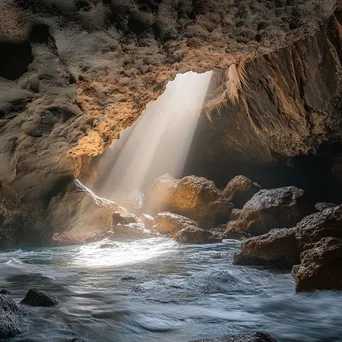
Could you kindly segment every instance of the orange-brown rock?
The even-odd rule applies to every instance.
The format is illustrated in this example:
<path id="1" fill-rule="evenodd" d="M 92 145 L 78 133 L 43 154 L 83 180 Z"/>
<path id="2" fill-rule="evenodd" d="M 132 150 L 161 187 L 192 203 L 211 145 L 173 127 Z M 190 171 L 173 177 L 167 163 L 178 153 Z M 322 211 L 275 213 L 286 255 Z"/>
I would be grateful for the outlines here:
<path id="1" fill-rule="evenodd" d="M 300 255 L 300 264 L 293 267 L 292 273 L 296 282 L 296 290 L 299 292 L 303 291 L 326 290 L 342 290 L 342 240 L 340 239 L 329 237 L 320 239 L 320 241 L 307 247 L 307 249 Z"/>
<path id="2" fill-rule="evenodd" d="M 199 222 L 201 226 L 206 225 L 211 225 L 215 222 L 223 219 L 227 219 L 232 208 L 232 206 L 228 199 L 223 196 L 220 190 L 216 188 L 214 182 L 202 177 L 188 176 L 181 179 L 176 179 L 167 174 L 159 177 L 152 185 L 147 194 L 146 205 L 147 211 L 153 214 L 163 211 L 168 211 L 186 216 Z"/>
<path id="3" fill-rule="evenodd" d="M 242 208 L 246 202 L 252 198 L 254 194 L 261 190 L 261 186 L 255 182 L 244 176 L 240 175 L 235 177 L 229 181 L 226 187 L 223 191 L 223 195 L 230 199 L 234 206 L 238 208 Z"/>
<path id="4" fill-rule="evenodd" d="M 191 228 L 199 228 L 195 221 L 183 216 L 168 212 L 162 212 L 155 216 L 154 221 L 154 225 L 152 230 L 163 235 L 173 237 L 180 231 L 184 229 Z"/>

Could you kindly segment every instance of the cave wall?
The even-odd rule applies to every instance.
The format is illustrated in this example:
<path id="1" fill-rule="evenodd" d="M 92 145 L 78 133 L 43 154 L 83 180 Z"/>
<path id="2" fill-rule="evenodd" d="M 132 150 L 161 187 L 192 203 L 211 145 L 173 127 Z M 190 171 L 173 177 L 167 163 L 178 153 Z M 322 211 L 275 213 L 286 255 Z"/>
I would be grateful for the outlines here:
<path id="1" fill-rule="evenodd" d="M 258 86 L 261 93 L 266 89 L 256 83 L 264 69 L 277 81 L 276 74 L 290 67 L 281 59 L 292 57 L 285 53 L 287 46 L 300 45 L 303 39 L 312 39 L 312 46 L 305 45 L 310 54 L 329 52 L 329 42 L 338 41 L 336 34 L 339 24 L 335 19 L 331 25 L 332 36 L 327 40 L 325 35 L 326 46 L 324 51 L 315 40 L 320 29 L 336 8 L 338 1 L 298 0 L 239 1 L 235 0 L 214 1 L 210 0 L 183 1 L 83 0 L 66 1 L 50 0 L 5 0 L 0 3 L 1 20 L 0 25 L 0 149 L 1 165 L 0 178 L 2 201 L 6 205 L 10 200 L 14 207 L 31 206 L 37 217 L 48 218 L 59 202 L 66 206 L 72 204 L 64 199 L 70 191 L 72 178 L 86 175 L 94 157 L 101 154 L 121 130 L 133 124 L 148 102 L 157 98 L 175 74 L 187 71 L 228 70 L 231 64 L 251 61 L 246 71 L 250 86 L 257 92 Z M 296 141 L 286 152 L 305 152 L 312 145 L 297 137 L 304 132 L 308 140 L 313 133 L 293 110 L 294 120 L 288 128 L 286 137 Z M 266 107 L 270 110 L 279 109 L 269 98 L 268 105 L 257 110 L 252 119 L 244 117 L 248 135 L 260 134 L 260 125 L 269 131 L 285 122 L 278 118 L 278 122 L 264 124 L 261 114 Z M 320 110 L 311 115 L 319 118 L 332 113 L 330 108 L 321 108 L 310 100 L 308 105 Z M 262 138 L 260 144 L 260 159 L 271 160 L 270 153 L 265 153 L 269 140 Z M 281 135 L 269 150 L 277 152 L 285 148 Z M 256 108 L 256 94 L 247 97 L 248 106 Z M 317 76 L 309 74 L 313 82 L 329 76 L 322 71 Z M 227 134 L 222 131 L 219 138 L 227 141 L 223 146 L 232 145 Z M 331 53 L 325 59 L 329 66 L 336 62 Z M 56 222 L 47 220 L 46 227 L 55 226 Z M 267 58 L 277 58 L 274 63 L 267 62 Z M 267 119 L 276 119 L 272 111 Z M 236 115 L 242 111 L 237 103 Z M 298 132 L 294 124 L 302 126 Z M 288 87 L 286 79 L 281 86 Z M 64 228 L 69 225 L 65 219 Z"/>

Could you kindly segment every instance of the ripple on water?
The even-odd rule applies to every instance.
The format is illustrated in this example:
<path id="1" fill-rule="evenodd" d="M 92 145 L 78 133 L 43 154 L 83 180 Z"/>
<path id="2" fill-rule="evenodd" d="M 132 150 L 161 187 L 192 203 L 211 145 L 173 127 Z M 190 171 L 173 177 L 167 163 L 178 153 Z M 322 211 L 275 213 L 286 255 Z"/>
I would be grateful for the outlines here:
<path id="1" fill-rule="evenodd" d="M 305 294 L 295 294 L 293 281 L 290 274 L 232 265 L 233 254 L 239 249 L 240 243 L 228 240 L 221 244 L 205 245 L 182 245 L 170 239 L 155 238 L 131 242 L 115 242 L 114 248 L 100 249 L 100 245 L 108 240 L 81 246 L 13 250 L 0 253 L 1 278 L 0 285 L 10 289 L 17 300 L 22 299 L 28 288 L 37 286 L 60 298 L 63 302 L 55 308 L 31 308 L 32 314 L 25 318 L 29 328 L 25 335 L 12 341 L 62 341 L 71 340 L 73 336 L 80 336 L 94 342 L 134 342 L 142 340 L 148 342 L 161 341 L 165 342 L 184 341 L 238 333 L 248 330 L 265 330 L 272 334 L 281 342 L 327 342 L 342 341 L 342 297 L 341 292 L 327 291 Z"/>

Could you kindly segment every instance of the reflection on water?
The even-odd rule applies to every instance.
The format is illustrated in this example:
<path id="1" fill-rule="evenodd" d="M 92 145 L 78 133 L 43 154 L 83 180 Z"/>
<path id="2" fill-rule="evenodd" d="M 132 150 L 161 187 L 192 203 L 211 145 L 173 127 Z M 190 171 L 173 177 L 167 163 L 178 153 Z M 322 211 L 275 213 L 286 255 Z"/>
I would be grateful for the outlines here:
<path id="1" fill-rule="evenodd" d="M 171 342 L 233 334 L 254 330 L 264 330 L 272 334 L 281 342 L 321 342 L 342 341 L 342 293 L 332 291 L 303 294 L 295 294 L 293 281 L 290 274 L 269 272 L 261 269 L 232 266 L 232 256 L 239 247 L 239 243 L 228 240 L 221 244 L 205 245 L 181 245 L 169 239 L 155 238 L 133 242 L 114 242 L 114 248 L 100 249 L 100 244 L 108 241 L 81 246 L 17 250 L 0 253 L 0 263 L 1 271 L 0 286 L 11 290 L 15 299 L 21 299 L 29 287 L 37 286 L 62 299 L 62 305 L 50 308 L 31 308 L 32 314 L 26 318 L 27 328 L 25 335 L 11 341 L 69 341 L 76 337 L 99 342 L 116 341 L 120 342 L 153 341 Z"/>

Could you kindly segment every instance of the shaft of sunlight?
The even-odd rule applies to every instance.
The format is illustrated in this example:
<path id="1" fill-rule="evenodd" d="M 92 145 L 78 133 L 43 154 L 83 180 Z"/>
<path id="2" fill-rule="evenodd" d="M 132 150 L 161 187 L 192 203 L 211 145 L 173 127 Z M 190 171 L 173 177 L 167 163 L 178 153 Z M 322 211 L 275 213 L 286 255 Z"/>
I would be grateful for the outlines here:
<path id="1" fill-rule="evenodd" d="M 176 177 L 180 176 L 184 168 L 208 90 L 212 76 L 212 71 L 201 74 L 190 72 L 183 74 L 177 75 L 174 81 L 169 82 L 164 93 L 154 102 L 149 104 L 146 109 L 132 127 L 123 133 L 121 139 L 126 140 L 109 174 L 106 175 L 106 179 L 102 184 L 103 189 L 98 189 L 103 193 L 109 189 L 113 192 L 120 189 L 127 191 L 136 189 L 141 190 L 145 183 L 166 172 Z"/>

